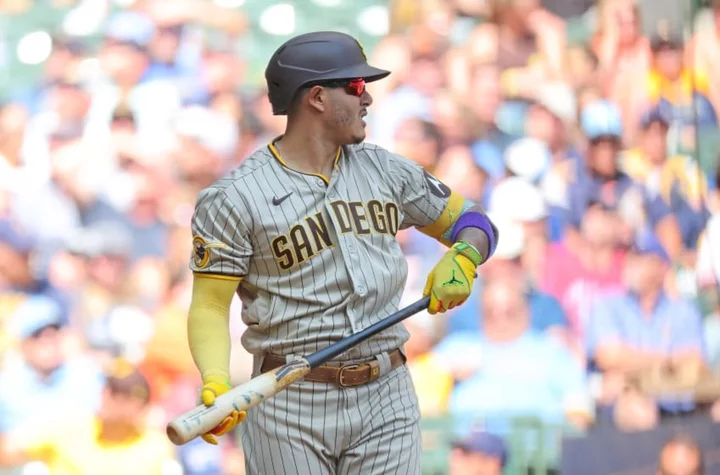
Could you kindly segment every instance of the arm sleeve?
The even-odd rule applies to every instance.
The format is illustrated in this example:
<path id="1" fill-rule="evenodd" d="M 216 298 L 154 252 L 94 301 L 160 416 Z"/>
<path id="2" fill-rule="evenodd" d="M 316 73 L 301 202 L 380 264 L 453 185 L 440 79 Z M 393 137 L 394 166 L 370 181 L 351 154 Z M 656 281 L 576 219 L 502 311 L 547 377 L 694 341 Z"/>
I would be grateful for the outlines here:
<path id="1" fill-rule="evenodd" d="M 390 154 L 390 163 L 391 171 L 396 183 L 400 185 L 400 204 L 404 216 L 400 228 L 404 229 L 413 226 L 423 233 L 436 239 L 446 245 L 451 245 L 450 238 L 452 227 L 462 213 L 473 206 L 474 204 L 457 193 L 453 192 L 450 188 L 420 166 L 398 155 Z"/>
<path id="2" fill-rule="evenodd" d="M 239 194 L 230 195 L 223 189 L 211 187 L 201 191 L 197 201 L 191 224 L 193 243 L 192 257 L 190 267 L 193 272 L 221 278 L 238 280 L 246 275 L 252 251 L 250 226 L 246 223 L 249 215 Z"/>
<path id="3" fill-rule="evenodd" d="M 237 280 L 211 278 L 201 274 L 196 274 L 193 279 L 193 288 L 188 320 L 188 337 L 190 349 L 194 361 L 204 380 L 207 375 L 213 374 L 229 378 L 230 342 L 229 319 L 229 311 L 232 299 L 238 285 Z"/>

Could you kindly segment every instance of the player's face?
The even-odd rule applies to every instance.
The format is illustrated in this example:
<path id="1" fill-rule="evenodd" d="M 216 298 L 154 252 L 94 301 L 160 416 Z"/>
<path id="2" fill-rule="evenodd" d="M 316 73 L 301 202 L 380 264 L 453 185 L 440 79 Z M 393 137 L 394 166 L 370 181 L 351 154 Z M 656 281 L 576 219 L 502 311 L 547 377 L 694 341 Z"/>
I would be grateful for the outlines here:
<path id="1" fill-rule="evenodd" d="M 366 138 L 366 124 L 364 118 L 367 114 L 367 108 L 372 104 L 373 100 L 365 87 L 365 82 L 362 78 L 347 82 L 344 86 L 332 88 L 332 105 L 330 113 L 329 123 L 340 144 L 355 144 L 360 143 Z"/>

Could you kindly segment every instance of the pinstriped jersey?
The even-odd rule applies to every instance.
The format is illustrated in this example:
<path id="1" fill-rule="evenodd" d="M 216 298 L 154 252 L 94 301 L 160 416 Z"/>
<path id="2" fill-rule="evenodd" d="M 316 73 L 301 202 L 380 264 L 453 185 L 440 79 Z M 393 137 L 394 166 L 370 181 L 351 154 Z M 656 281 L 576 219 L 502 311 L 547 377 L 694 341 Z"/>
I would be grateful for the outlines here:
<path id="1" fill-rule="evenodd" d="M 349 145 L 340 148 L 331 178 L 302 173 L 288 168 L 275 147 L 271 145 L 252 154 L 239 167 L 200 193 L 192 220 L 193 252 L 190 267 L 195 272 L 220 278 L 239 279 L 238 293 L 243 304 L 242 317 L 247 327 L 242 339 L 243 347 L 252 354 L 305 355 L 326 347 L 332 343 L 367 327 L 397 310 L 407 277 L 407 264 L 395 234 L 402 228 L 431 226 L 439 220 L 451 197 L 450 189 L 413 162 L 371 144 Z M 383 332 L 350 350 L 337 359 L 366 358 L 401 347 L 409 336 L 403 326 L 398 325 Z"/>

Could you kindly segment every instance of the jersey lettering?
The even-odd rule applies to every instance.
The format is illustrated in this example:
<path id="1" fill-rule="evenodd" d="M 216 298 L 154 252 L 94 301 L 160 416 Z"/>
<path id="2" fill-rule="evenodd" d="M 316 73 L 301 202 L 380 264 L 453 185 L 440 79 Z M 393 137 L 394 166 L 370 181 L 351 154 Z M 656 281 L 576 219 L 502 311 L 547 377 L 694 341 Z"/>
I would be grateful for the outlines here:
<path id="1" fill-rule="evenodd" d="M 330 205 L 338 222 L 340 228 L 339 231 L 344 234 L 352 231 L 352 227 L 350 221 L 349 212 L 349 208 L 347 203 L 343 201 L 333 201 Z"/>
<path id="2" fill-rule="evenodd" d="M 348 205 L 353 219 L 353 223 L 356 234 L 361 235 L 365 235 L 370 234 L 370 229 L 367 225 L 367 218 L 365 215 L 363 204 L 360 202 L 352 202 Z"/>
<path id="3" fill-rule="evenodd" d="M 311 216 L 306 217 L 303 221 L 292 226 L 287 234 L 280 235 L 274 238 L 271 243 L 273 255 L 280 269 L 287 271 L 300 264 L 311 259 L 324 250 L 334 245 L 330 235 L 327 220 L 321 211 Z M 392 202 L 381 203 L 377 200 L 372 200 L 365 204 L 359 201 L 348 202 L 338 201 L 330 203 L 330 207 L 339 227 L 339 232 L 343 234 L 352 232 L 357 235 L 383 234 L 396 235 L 399 221 L 399 210 L 397 205 Z"/>

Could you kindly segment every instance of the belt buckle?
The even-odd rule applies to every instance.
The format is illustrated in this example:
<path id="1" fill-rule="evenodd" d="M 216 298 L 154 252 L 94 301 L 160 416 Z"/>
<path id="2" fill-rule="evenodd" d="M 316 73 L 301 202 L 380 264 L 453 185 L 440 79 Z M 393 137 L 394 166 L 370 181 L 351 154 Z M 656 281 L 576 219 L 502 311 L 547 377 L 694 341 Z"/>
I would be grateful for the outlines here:
<path id="1" fill-rule="evenodd" d="M 338 386 L 344 388 L 358 386 L 364 383 L 360 383 L 346 384 L 343 380 L 343 375 L 346 370 L 354 370 L 360 368 L 363 364 L 353 364 L 349 365 L 344 365 L 340 367 L 337 376 L 337 380 L 336 382 Z"/>

